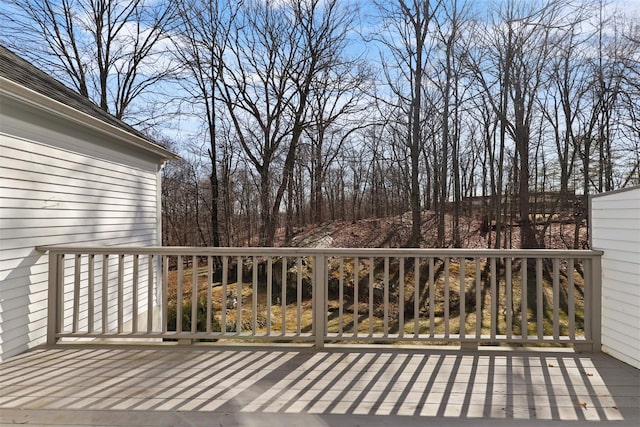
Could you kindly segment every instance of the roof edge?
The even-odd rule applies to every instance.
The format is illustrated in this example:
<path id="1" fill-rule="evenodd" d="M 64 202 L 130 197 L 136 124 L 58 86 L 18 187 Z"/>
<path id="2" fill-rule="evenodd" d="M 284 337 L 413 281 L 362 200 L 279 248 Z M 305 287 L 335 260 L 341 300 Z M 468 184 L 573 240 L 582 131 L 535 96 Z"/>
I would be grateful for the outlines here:
<path id="1" fill-rule="evenodd" d="M 180 156 L 166 149 L 147 140 L 74 108 L 66 105 L 45 95 L 39 93 L 7 78 L 0 76 L 0 92 L 10 97 L 53 115 L 64 118 L 78 124 L 116 138 L 121 141 L 151 153 L 165 160 L 175 160 L 180 159 Z"/>
<path id="2" fill-rule="evenodd" d="M 621 188 L 614 190 L 606 191 L 599 193 L 591 195 L 589 196 L 592 198 L 598 198 L 608 196 L 614 194 L 622 193 L 630 191 L 632 191 L 640 189 L 640 185 L 635 185 L 633 186 Z"/>

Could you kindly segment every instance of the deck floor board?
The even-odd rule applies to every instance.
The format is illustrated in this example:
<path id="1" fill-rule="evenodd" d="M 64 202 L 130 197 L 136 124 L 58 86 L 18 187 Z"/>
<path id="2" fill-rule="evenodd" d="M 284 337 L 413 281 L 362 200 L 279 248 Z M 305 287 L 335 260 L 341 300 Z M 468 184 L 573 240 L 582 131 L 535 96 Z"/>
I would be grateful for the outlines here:
<path id="1" fill-rule="evenodd" d="M 0 425 L 85 426 L 276 426 L 409 426 L 436 423 L 440 425 L 576 425 L 607 423 L 622 426 L 640 426 L 640 371 L 601 353 L 575 353 L 569 350 L 510 351 L 490 348 L 463 352 L 447 348 L 363 346 L 359 347 L 331 347 L 321 351 L 303 347 L 251 346 L 212 347 L 198 346 L 95 346 L 91 345 L 36 349 L 0 363 Z"/>

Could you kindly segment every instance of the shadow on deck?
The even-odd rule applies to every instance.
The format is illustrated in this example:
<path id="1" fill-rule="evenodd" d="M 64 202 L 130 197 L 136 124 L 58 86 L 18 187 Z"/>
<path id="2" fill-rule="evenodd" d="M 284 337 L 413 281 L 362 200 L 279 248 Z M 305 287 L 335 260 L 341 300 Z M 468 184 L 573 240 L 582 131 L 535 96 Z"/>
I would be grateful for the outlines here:
<path id="1" fill-rule="evenodd" d="M 640 371 L 601 353 L 576 354 L 571 350 L 506 351 L 494 348 L 468 352 L 440 348 L 374 347 L 329 347 L 322 351 L 301 347 L 262 347 L 258 346 L 208 347 L 61 346 L 51 349 L 38 349 L 0 363 L 0 424 L 74 425 L 225 426 L 414 426 L 434 423 L 438 425 L 580 425 L 603 422 L 621 426 L 640 426 Z"/>

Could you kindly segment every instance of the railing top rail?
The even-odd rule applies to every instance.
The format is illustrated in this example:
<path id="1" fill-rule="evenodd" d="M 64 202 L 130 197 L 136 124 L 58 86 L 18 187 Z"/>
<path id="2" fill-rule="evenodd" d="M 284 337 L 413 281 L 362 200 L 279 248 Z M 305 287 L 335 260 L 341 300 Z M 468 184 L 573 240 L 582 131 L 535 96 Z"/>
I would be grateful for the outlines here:
<path id="1" fill-rule="evenodd" d="M 547 249 L 469 249 L 447 248 L 305 248 L 283 247 L 192 247 L 170 246 L 100 246 L 78 245 L 54 245 L 35 247 L 40 252 L 46 252 L 64 254 L 135 254 L 146 255 L 225 256 L 338 256 L 349 257 L 353 256 L 364 257 L 389 256 L 396 257 L 450 257 L 454 258 L 479 257 L 544 258 L 551 257 L 588 258 L 601 256 L 604 252 L 597 250 L 569 250 Z"/>

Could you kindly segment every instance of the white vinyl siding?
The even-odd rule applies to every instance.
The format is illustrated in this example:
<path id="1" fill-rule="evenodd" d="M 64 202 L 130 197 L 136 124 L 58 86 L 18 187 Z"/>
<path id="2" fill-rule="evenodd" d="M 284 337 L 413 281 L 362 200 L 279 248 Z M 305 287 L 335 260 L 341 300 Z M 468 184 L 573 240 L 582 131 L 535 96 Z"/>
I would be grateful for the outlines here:
<path id="1" fill-rule="evenodd" d="M 108 257 L 106 261 L 108 277 L 103 290 L 103 270 L 105 261 L 102 255 L 94 256 L 93 264 L 94 274 L 94 290 L 90 296 L 86 287 L 81 288 L 78 300 L 78 319 L 75 326 L 80 330 L 89 330 L 102 331 L 106 334 L 117 330 L 121 326 L 124 332 L 132 332 L 131 325 L 133 309 L 133 289 L 129 286 L 123 287 L 121 298 L 118 280 L 119 276 L 120 262 L 122 262 L 122 273 L 123 283 L 133 284 L 133 255 L 117 256 Z M 68 330 L 73 329 L 74 291 L 74 280 L 76 259 L 72 257 L 64 257 L 64 322 L 63 329 Z M 137 314 L 147 313 L 147 287 L 148 256 L 143 256 L 138 258 L 138 277 Z M 87 283 L 89 259 L 87 255 L 80 257 L 80 278 L 83 283 Z M 122 310 L 124 325 L 118 325 L 118 310 Z M 103 326 L 103 313 L 107 313 L 106 330 Z M 93 314 L 93 322 L 89 327 L 89 311 Z M 155 305 L 159 303 L 158 298 L 153 298 Z M 93 305 L 92 310 L 89 310 L 89 303 Z M 105 293 L 107 298 L 103 300 Z"/>
<path id="2" fill-rule="evenodd" d="M 159 166 L 163 160 L 109 139 L 108 135 L 76 125 L 66 125 L 58 118 L 51 118 L 36 112 L 30 115 L 27 107 L 8 108 L 3 99 L 2 124 L 0 134 L 0 360 L 46 342 L 48 255 L 36 251 L 36 246 L 84 243 L 94 245 L 159 245 Z M 117 274 L 117 264 L 110 272 L 110 278 Z M 73 281 L 72 268 L 65 273 Z M 130 295 L 125 295 L 125 303 L 130 305 Z M 147 268 L 142 259 L 140 268 Z M 96 275 L 101 274 L 97 265 Z"/>
<path id="3" fill-rule="evenodd" d="M 640 186 L 635 188 L 608 193 L 592 197 L 591 202 L 591 234 L 592 248 L 604 251 L 602 259 L 602 346 L 604 351 L 640 369 Z"/>

